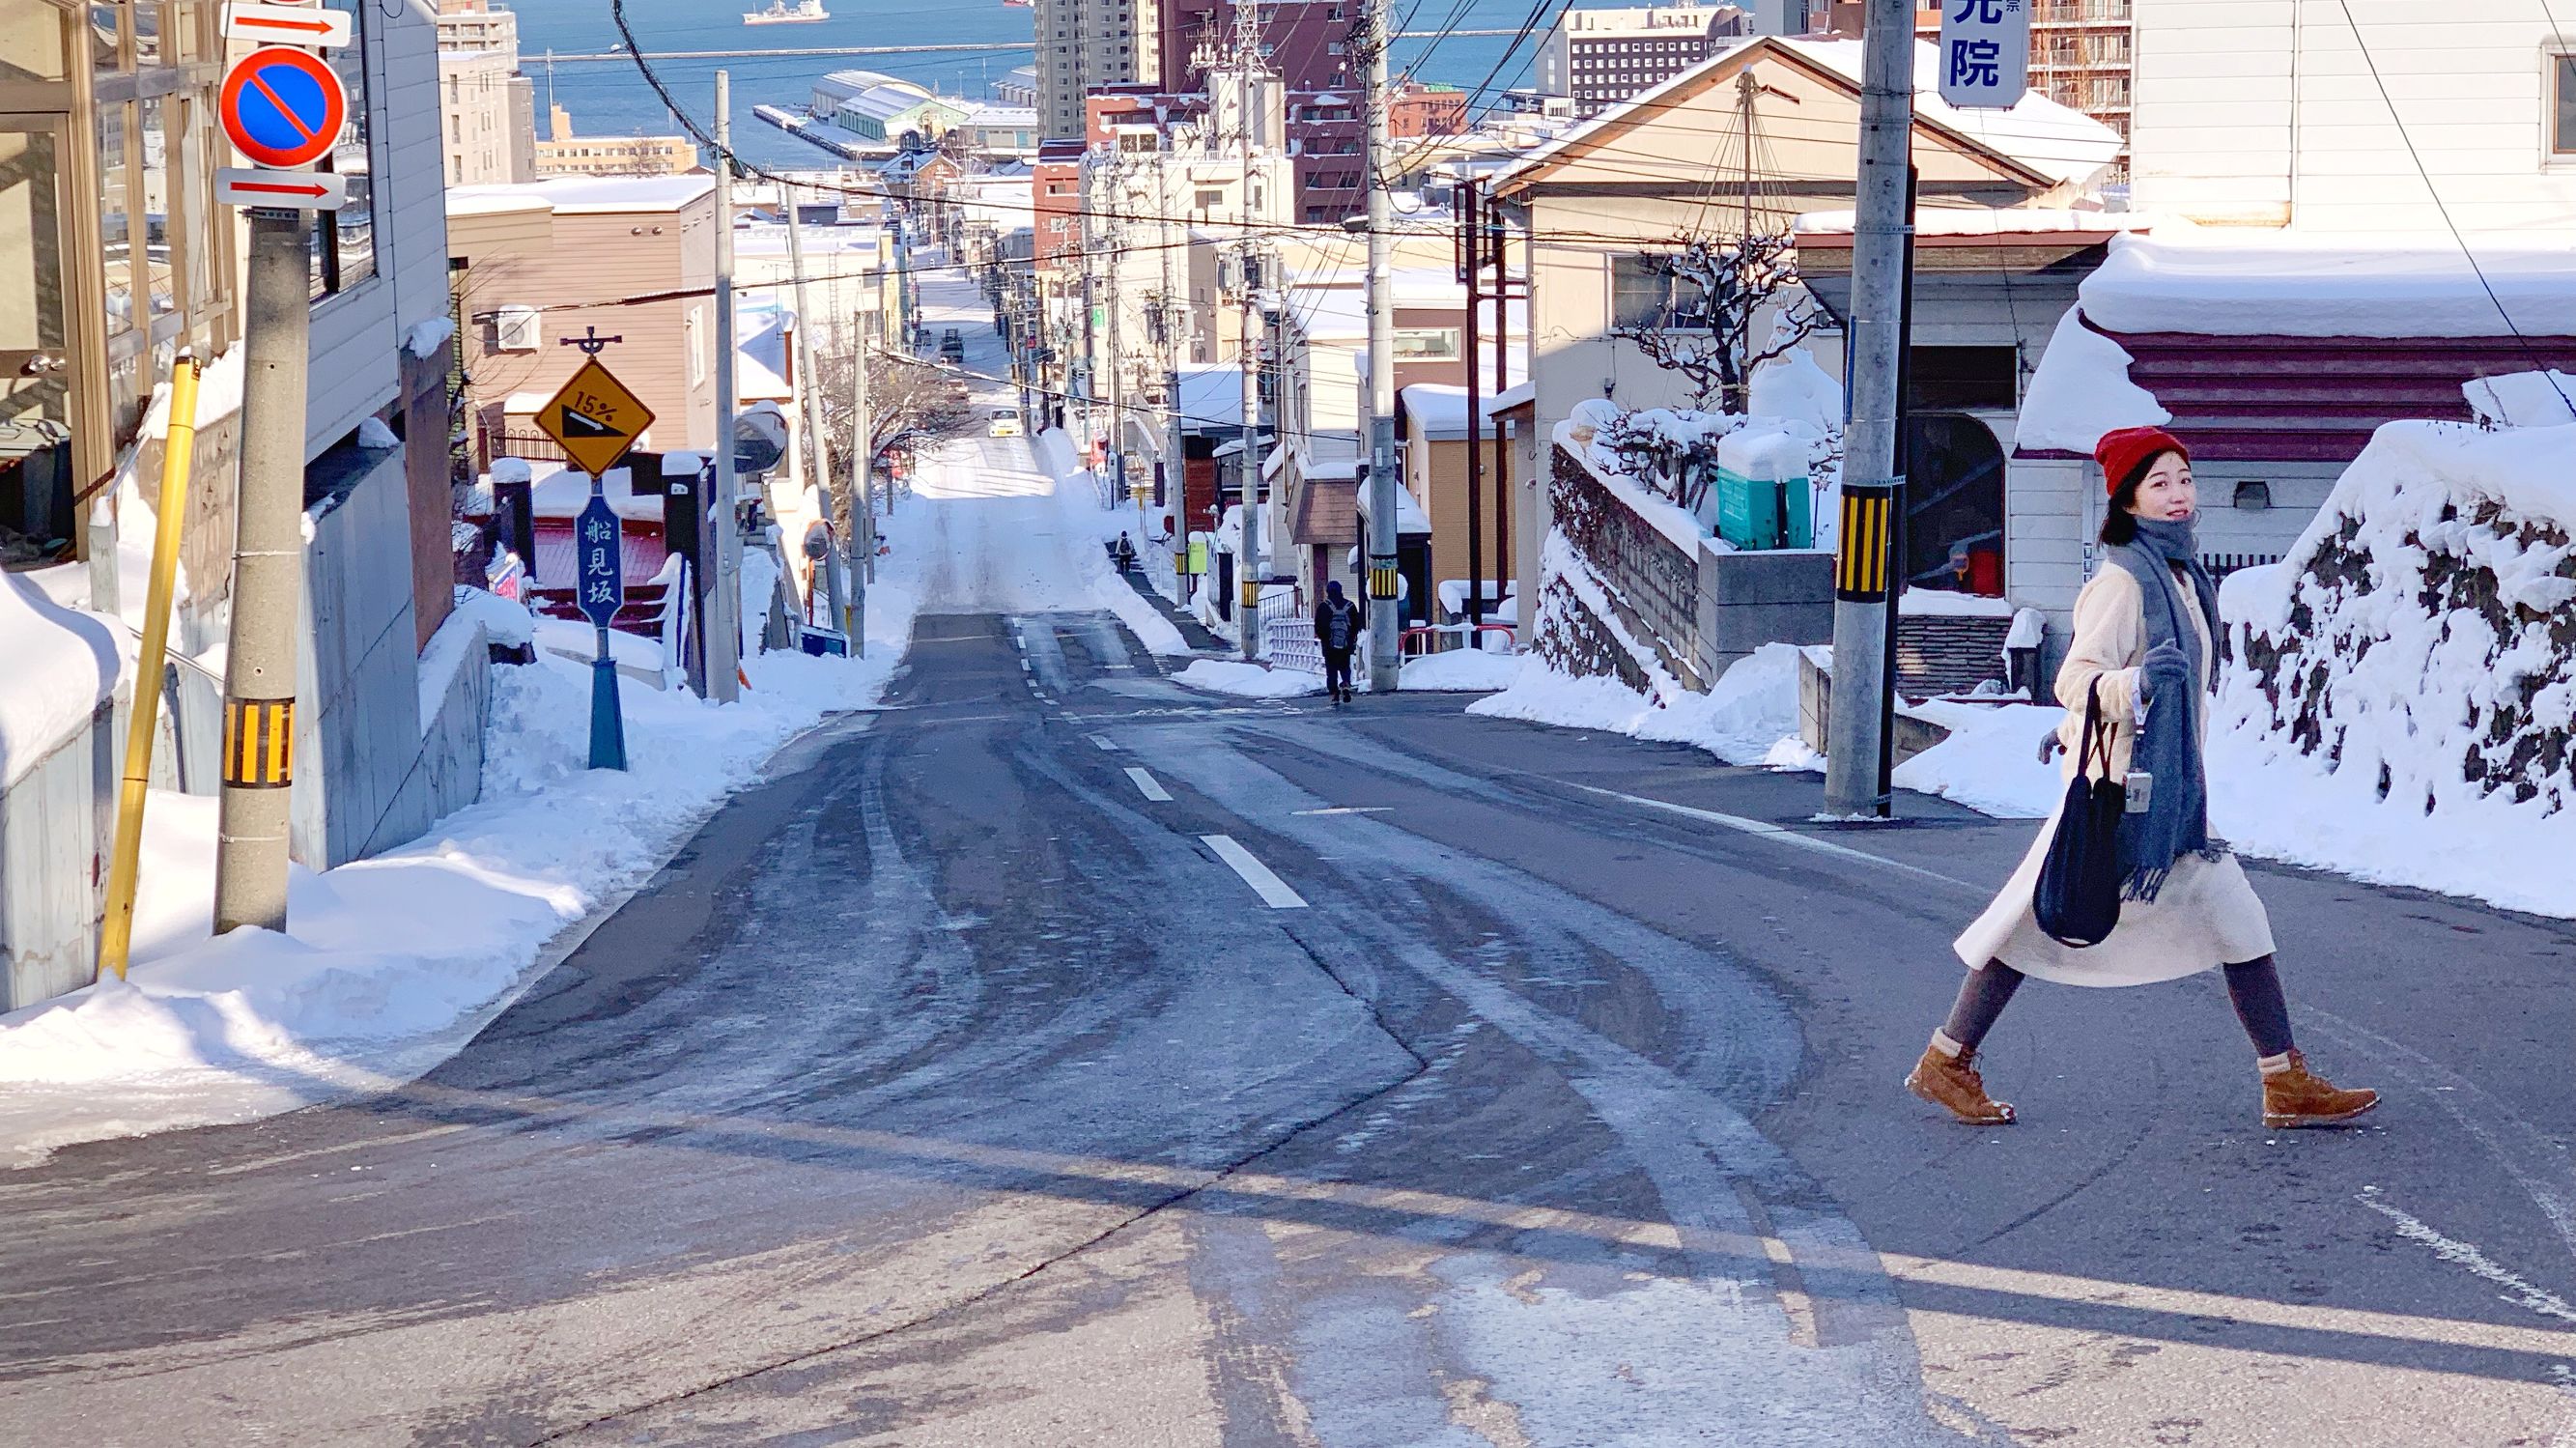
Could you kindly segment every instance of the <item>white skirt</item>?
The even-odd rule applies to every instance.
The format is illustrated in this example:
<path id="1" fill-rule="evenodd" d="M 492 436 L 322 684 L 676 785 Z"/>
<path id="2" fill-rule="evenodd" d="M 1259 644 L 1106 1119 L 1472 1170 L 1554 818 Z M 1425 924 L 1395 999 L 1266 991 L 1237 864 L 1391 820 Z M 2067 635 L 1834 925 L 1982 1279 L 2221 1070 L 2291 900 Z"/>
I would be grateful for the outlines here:
<path id="1" fill-rule="evenodd" d="M 1957 939 L 1953 949 L 1970 970 L 1997 959 L 2026 974 L 2060 984 L 2105 987 L 2151 984 L 2265 956 L 2275 950 L 2266 910 L 2232 853 L 2213 861 L 2192 854 L 2178 858 L 2154 901 L 2123 900 L 2119 924 L 2108 938 L 2088 949 L 2063 946 L 2040 931 L 2033 909 L 2035 887 L 2059 818 L 2052 812 L 2023 861 L 1985 911 Z"/>

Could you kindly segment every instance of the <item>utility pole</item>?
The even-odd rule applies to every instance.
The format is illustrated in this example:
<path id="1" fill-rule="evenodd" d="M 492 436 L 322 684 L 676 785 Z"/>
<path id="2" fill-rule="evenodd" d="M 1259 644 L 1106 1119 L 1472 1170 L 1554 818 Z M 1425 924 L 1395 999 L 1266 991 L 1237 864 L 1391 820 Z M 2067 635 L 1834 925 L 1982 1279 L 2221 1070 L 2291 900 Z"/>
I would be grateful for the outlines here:
<path id="1" fill-rule="evenodd" d="M 1489 195 L 1484 206 L 1485 229 L 1491 243 L 1495 282 L 1490 291 L 1496 308 L 1493 345 L 1495 401 L 1511 388 L 1508 361 L 1508 305 L 1511 295 L 1507 248 L 1508 242 L 1500 202 Z M 1497 417 L 1492 430 L 1493 459 L 1491 473 L 1494 498 L 1495 571 L 1498 602 L 1517 572 L 1511 543 L 1509 473 L 1504 425 Z M 1515 639 L 1529 637 L 1525 612 L 1515 630 Z"/>
<path id="2" fill-rule="evenodd" d="M 1389 0 L 1366 0 L 1367 75 L 1365 100 L 1367 171 L 1366 210 L 1367 242 L 1366 296 L 1370 442 L 1366 550 L 1368 570 L 1369 673 L 1372 692 L 1392 693 L 1399 687 L 1401 621 L 1398 615 L 1398 569 L 1397 482 L 1395 471 L 1393 346 L 1390 239 L 1392 215 L 1388 185 L 1388 45 L 1392 28 Z"/>
<path id="3" fill-rule="evenodd" d="M 1483 578 L 1482 521 L 1483 465 L 1479 347 L 1482 233 L 1477 194 L 1472 178 L 1465 178 L 1459 187 L 1459 271 L 1466 290 L 1463 348 L 1466 380 L 1467 541 L 1468 545 L 1466 610 L 1470 625 L 1469 646 L 1480 646 L 1481 640 L 1475 631 L 1483 622 L 1482 585 Z"/>
<path id="4" fill-rule="evenodd" d="M 245 305 L 246 366 L 226 677 L 214 923 L 217 934 L 246 926 L 282 931 L 287 926 L 291 796 L 296 728 L 296 652 L 305 541 L 302 530 L 310 318 L 308 217 L 299 211 L 260 208 L 249 210 L 250 247 Z M 158 688 L 159 679 L 138 679 L 136 688 Z"/>
<path id="5" fill-rule="evenodd" d="M 1242 166 L 1239 181 L 1243 229 L 1238 279 L 1241 294 L 1242 438 L 1239 467 L 1241 477 L 1238 622 L 1240 652 L 1247 661 L 1258 657 L 1261 648 L 1260 599 L 1262 549 L 1259 496 L 1263 468 L 1259 447 L 1259 374 L 1263 355 L 1254 282 L 1256 248 L 1252 199 L 1253 178 L 1252 87 L 1257 40 L 1253 3 L 1237 0 L 1238 122 Z"/>
<path id="6" fill-rule="evenodd" d="M 816 313 L 809 308 L 799 212 L 792 186 L 783 184 L 796 322 L 797 365 L 805 404 L 804 430 L 809 438 L 809 476 L 819 498 L 829 498 L 837 535 L 847 541 L 853 521 L 848 485 L 837 485 L 828 464 L 821 379 L 815 365 L 811 333 Z M 829 621 L 848 636 L 850 617 L 845 596 L 842 561 L 828 552 L 818 561 L 825 587 Z"/>
<path id="7" fill-rule="evenodd" d="M 875 451 L 871 407 L 869 369 L 871 361 L 868 312 L 859 312 L 854 318 L 853 440 L 850 459 L 851 477 L 844 493 L 853 500 L 855 515 L 842 530 L 845 568 L 850 581 L 850 637 L 856 656 L 864 657 L 866 587 L 871 573 L 874 548 L 873 460 Z"/>
<path id="8" fill-rule="evenodd" d="M 735 418 L 737 402 L 733 220 L 731 210 L 731 159 L 729 147 L 729 73 L 720 69 L 716 74 L 716 177 L 715 384 L 718 392 L 712 528 L 713 584 L 705 627 L 709 698 L 727 704 L 739 699 L 742 604 L 740 583 L 742 558 L 736 505 Z"/>
<path id="9" fill-rule="evenodd" d="M 1106 361 L 1108 372 L 1106 395 L 1109 406 L 1107 457 L 1111 476 L 1113 498 L 1127 489 L 1124 455 L 1124 373 L 1122 313 L 1119 252 L 1124 231 L 1114 217 L 1105 224 L 1107 336 Z"/>
<path id="10" fill-rule="evenodd" d="M 1914 49 L 1911 0 L 1867 0 L 1849 346 L 1852 377 L 1840 517 L 1825 813 L 1840 817 L 1888 814 L 1891 801 L 1877 779 L 1888 711 L 1886 609 L 1901 570 L 1891 556 L 1896 519 L 1904 504 L 1904 479 L 1894 476 L 1906 237 L 1911 227 L 1906 194 L 1912 112 Z"/>

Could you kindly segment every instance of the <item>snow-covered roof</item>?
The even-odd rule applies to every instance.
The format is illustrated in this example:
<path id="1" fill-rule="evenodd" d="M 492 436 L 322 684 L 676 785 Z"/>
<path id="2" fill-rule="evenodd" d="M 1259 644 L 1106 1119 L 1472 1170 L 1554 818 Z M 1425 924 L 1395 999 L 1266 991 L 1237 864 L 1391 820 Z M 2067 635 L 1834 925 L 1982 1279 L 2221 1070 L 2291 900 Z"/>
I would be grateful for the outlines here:
<path id="1" fill-rule="evenodd" d="M 562 214 L 681 211 L 713 193 L 713 176 L 685 175 L 662 177 L 553 177 L 531 182 L 455 187 L 446 192 L 449 215 L 487 214 L 523 210 L 549 209 Z"/>
<path id="2" fill-rule="evenodd" d="M 2114 333 L 2182 332 L 2212 335 L 2405 338 L 2409 337 L 2576 336 L 2576 243 L 2480 238 L 2473 243 L 2475 263 L 2451 237 L 2187 232 L 2114 238 L 2106 260 L 2079 287 L 2080 311 L 2096 325 Z"/>
<path id="3" fill-rule="evenodd" d="M 1916 210 L 1916 237 L 1986 237 L 2130 232 L 2177 224 L 2152 213 L 2046 208 L 1959 207 L 1924 205 Z M 1802 236 L 1848 236 L 1857 224 L 1855 211 L 1843 209 L 1802 213 L 1793 221 L 1793 231 Z"/>
<path id="4" fill-rule="evenodd" d="M 2047 98 L 2034 88 L 2008 110 L 1961 110 L 1942 100 L 1938 94 L 1939 60 L 1937 48 L 1918 41 L 1914 48 L 1915 112 L 1917 122 L 1948 128 L 2058 183 L 2085 181 L 2113 163 L 2126 144 L 2120 134 L 2097 120 Z M 1609 128 L 1632 124 L 1635 117 L 1671 110 L 1679 100 L 1705 86 L 1710 73 L 1754 46 L 1771 46 L 1831 73 L 1857 91 L 1862 87 L 1861 40 L 1752 37 L 1724 47 L 1697 64 L 1549 140 L 1493 179 L 1498 189 L 1571 152 Z"/>
<path id="5" fill-rule="evenodd" d="M 1484 402 L 1484 413 L 1490 418 L 1533 402 L 1535 397 L 1535 378 L 1517 383 Z"/>
<path id="6" fill-rule="evenodd" d="M 925 98 L 933 94 L 926 87 L 881 72 L 859 69 L 847 69 L 829 73 L 813 84 L 816 97 L 844 100 L 877 90 L 893 89 L 906 90 Z"/>
<path id="7" fill-rule="evenodd" d="M 2009 110 L 1965 109 L 1951 106 L 1939 96 L 1940 59 L 1937 47 L 1918 41 L 1914 47 L 1915 115 L 1965 134 L 1994 150 L 2061 183 L 2085 180 L 2111 164 L 2126 146 L 2119 133 L 2098 120 L 2052 100 L 2034 88 Z M 1777 42 L 1837 73 L 1856 88 L 1862 84 L 1863 41 L 1852 39 L 1800 40 Z"/>
<path id="8" fill-rule="evenodd" d="M 1177 409 L 1183 429 L 1229 427 L 1240 428 L 1242 417 L 1243 370 L 1232 364 L 1183 365 L 1177 372 L 1178 388 Z"/>
<path id="9" fill-rule="evenodd" d="M 1397 528 L 1400 535 L 1430 535 L 1434 530 L 1429 517 L 1409 490 L 1400 486 L 1395 489 L 1397 505 Z M 1357 502 L 1359 516 L 1364 520 L 1369 517 L 1370 495 L 1373 489 L 1359 489 Z"/>
<path id="10" fill-rule="evenodd" d="M 1028 107 L 1019 107 L 988 103 L 969 103 L 963 107 L 966 123 L 990 128 L 1005 129 L 1015 128 L 1032 129 L 1039 124 L 1036 109 Z"/>
<path id="11" fill-rule="evenodd" d="M 1426 438 L 1433 440 L 1462 440 L 1468 436 L 1467 390 L 1462 386 L 1439 384 L 1414 384 L 1399 390 L 1403 412 L 1414 421 Z"/>

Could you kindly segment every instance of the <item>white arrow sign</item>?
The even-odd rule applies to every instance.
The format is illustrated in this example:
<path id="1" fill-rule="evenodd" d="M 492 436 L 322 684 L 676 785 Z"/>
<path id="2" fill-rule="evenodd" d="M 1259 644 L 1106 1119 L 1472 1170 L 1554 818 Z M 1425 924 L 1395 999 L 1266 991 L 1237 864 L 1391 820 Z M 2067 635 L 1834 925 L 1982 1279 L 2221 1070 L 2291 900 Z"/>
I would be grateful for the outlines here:
<path id="1" fill-rule="evenodd" d="M 216 173 L 216 203 L 240 207 L 264 207 L 335 212 L 345 204 L 348 195 L 345 177 L 327 172 L 234 168 L 219 168 Z"/>
<path id="2" fill-rule="evenodd" d="M 285 4 L 253 3 L 241 0 L 225 7 L 224 35 L 228 38 L 267 43 L 326 49 L 345 47 L 352 42 L 351 16 L 345 12 Z"/>

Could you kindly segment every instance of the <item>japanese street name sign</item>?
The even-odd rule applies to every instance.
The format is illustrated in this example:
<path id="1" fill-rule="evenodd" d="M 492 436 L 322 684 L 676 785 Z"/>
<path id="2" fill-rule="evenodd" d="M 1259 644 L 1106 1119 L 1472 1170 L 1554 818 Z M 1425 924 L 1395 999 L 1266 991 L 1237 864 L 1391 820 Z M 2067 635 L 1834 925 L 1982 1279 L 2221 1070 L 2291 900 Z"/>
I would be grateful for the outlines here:
<path id="1" fill-rule="evenodd" d="M 2009 109 L 2026 95 L 2032 9 L 2037 0 L 1941 0 L 1939 93 L 1944 101 L 1959 108 Z"/>
<path id="2" fill-rule="evenodd" d="M 604 498 L 595 493 L 576 519 L 576 565 L 579 609 L 598 629 L 606 630 L 626 597 L 623 578 L 620 518 Z"/>

